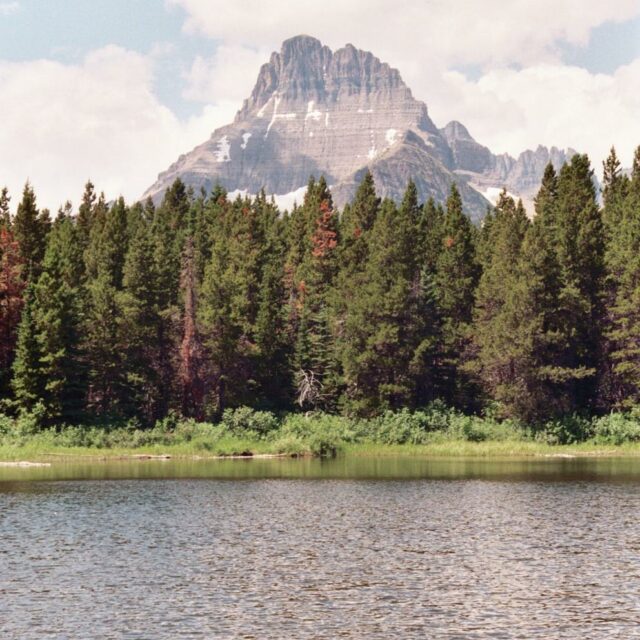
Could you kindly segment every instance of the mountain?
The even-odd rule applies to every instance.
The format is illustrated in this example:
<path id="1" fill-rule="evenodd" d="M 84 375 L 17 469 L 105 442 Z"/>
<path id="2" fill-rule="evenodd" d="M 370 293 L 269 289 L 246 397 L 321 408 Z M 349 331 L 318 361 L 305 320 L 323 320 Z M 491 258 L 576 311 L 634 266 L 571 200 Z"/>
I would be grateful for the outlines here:
<path id="1" fill-rule="evenodd" d="M 458 184 L 467 211 L 476 219 L 483 215 L 492 197 L 504 187 L 514 194 L 529 200 L 539 185 L 544 167 L 550 159 L 559 167 L 572 153 L 543 147 L 522 153 L 517 160 L 508 155 L 495 155 L 474 140 L 463 125 L 454 121 L 439 130 L 430 118 L 426 104 L 415 99 L 397 71 L 368 52 L 362 51 L 349 44 L 334 52 L 313 37 L 303 35 L 287 40 L 260 70 L 254 89 L 231 124 L 215 130 L 209 140 L 182 156 L 163 173 L 144 195 L 157 201 L 177 177 L 196 189 L 210 190 L 218 183 L 230 192 L 254 194 L 263 188 L 289 206 L 295 197 L 300 202 L 310 175 L 325 176 L 339 207 L 351 198 L 367 169 L 373 174 L 380 195 L 400 199 L 409 179 L 414 179 L 421 199 L 444 200 L 453 182 Z"/>

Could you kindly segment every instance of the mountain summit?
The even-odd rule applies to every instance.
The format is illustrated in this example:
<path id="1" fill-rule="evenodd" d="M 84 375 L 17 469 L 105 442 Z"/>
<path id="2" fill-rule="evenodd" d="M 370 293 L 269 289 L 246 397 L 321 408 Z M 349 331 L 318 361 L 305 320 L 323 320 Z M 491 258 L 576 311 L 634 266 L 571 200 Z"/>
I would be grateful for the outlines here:
<path id="1" fill-rule="evenodd" d="M 512 193 L 530 199 L 539 185 L 544 167 L 550 159 L 559 167 L 570 154 L 540 147 L 534 152 L 525 152 L 517 160 L 507 155 L 496 156 L 474 140 L 462 124 L 454 121 L 439 130 L 429 117 L 426 104 L 415 99 L 397 71 L 371 54 L 349 44 L 334 52 L 313 37 L 302 35 L 284 41 L 280 53 L 273 53 L 269 61 L 261 67 L 255 87 L 231 124 L 215 130 L 210 139 L 179 159 L 164 172 L 143 196 L 158 199 L 178 176 L 188 185 L 209 191 L 218 183 L 231 192 L 254 194 L 264 187 L 265 193 L 301 199 L 310 175 L 325 176 L 339 206 L 350 200 L 367 169 L 373 174 L 380 195 L 400 199 L 410 178 L 414 180 L 421 198 L 445 199 L 452 183 L 457 181 L 466 209 L 475 219 L 483 215 L 493 192 L 505 187 Z"/>

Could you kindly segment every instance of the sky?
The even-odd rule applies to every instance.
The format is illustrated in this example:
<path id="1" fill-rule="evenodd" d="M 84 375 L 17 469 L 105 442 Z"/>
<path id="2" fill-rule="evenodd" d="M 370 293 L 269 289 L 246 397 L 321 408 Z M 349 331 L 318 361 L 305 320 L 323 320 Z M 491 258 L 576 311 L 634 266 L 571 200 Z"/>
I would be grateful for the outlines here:
<path id="1" fill-rule="evenodd" d="M 618 0 L 614 3 L 573 0 L 310 0 L 0 0 L 0 186 L 8 185 L 15 207 L 26 179 L 33 184 L 40 205 L 55 211 L 68 199 L 76 205 L 88 178 L 111 199 L 123 194 L 128 201 L 136 200 L 177 157 L 207 139 L 214 129 L 230 122 L 255 83 L 260 65 L 288 38 L 303 33 L 315 36 L 334 50 L 348 43 L 369 51 L 398 69 L 416 98 L 426 101 L 431 117 L 440 128 L 453 119 L 463 122 L 475 138 L 496 153 L 517 153 L 540 144 L 588 152 L 597 171 L 613 144 L 624 165 L 630 166 L 634 148 L 640 144 L 640 0 Z"/>

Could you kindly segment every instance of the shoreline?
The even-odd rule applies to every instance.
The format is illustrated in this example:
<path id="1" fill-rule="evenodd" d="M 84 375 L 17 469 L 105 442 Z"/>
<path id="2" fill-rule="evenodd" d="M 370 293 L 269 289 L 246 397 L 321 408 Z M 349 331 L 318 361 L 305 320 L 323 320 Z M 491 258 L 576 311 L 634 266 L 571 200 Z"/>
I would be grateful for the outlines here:
<path id="1" fill-rule="evenodd" d="M 549 445 L 533 442 L 487 441 L 481 442 L 453 441 L 420 445 L 386 445 L 369 443 L 347 444 L 340 448 L 333 457 L 345 458 L 356 457 L 386 458 L 393 457 L 447 459 L 504 459 L 571 460 L 589 458 L 640 458 L 640 444 L 600 445 L 593 443 L 583 443 L 572 445 Z M 247 448 L 242 451 L 227 453 L 207 453 L 202 451 L 188 450 L 183 446 L 176 447 L 155 445 L 151 447 L 123 449 L 80 448 L 76 447 L 34 450 L 28 446 L 0 446 L 0 467 L 22 467 L 64 464 L 85 462 L 89 463 L 130 462 L 197 461 L 317 459 L 322 458 L 307 451 L 291 452 L 269 452 L 259 451 L 265 444 L 260 442 L 256 452 Z"/>

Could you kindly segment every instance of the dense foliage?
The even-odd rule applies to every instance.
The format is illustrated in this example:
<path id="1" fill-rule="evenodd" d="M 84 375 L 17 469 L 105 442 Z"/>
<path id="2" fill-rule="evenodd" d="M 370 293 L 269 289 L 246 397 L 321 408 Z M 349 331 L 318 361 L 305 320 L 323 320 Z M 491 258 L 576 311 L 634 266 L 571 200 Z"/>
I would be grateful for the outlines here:
<path id="1" fill-rule="evenodd" d="M 446 203 L 419 203 L 411 182 L 400 205 L 377 198 L 371 174 L 365 176 L 353 201 L 339 213 L 324 179 L 310 181 L 302 204 L 283 214 L 265 194 L 232 200 L 219 187 L 209 195 L 192 193 L 177 179 L 157 207 L 150 201 L 129 206 L 121 198 L 110 204 L 88 182 L 77 212 L 67 202 L 52 222 L 48 211 L 39 211 L 32 186 L 27 184 L 13 216 L 6 188 L 0 197 L 0 409 L 10 416 L 37 416 L 38 429 L 61 425 L 131 423 L 147 428 L 173 414 L 200 421 L 222 418 L 226 410 L 243 406 L 269 411 L 319 411 L 372 420 L 394 410 L 418 411 L 439 402 L 458 411 L 539 425 L 570 416 L 596 416 L 633 407 L 640 399 L 640 147 L 630 176 L 624 175 L 614 150 L 605 163 L 601 207 L 587 156 L 577 155 L 557 173 L 548 165 L 536 202 L 533 220 L 505 191 L 478 228 L 466 217 L 455 185 Z"/>

